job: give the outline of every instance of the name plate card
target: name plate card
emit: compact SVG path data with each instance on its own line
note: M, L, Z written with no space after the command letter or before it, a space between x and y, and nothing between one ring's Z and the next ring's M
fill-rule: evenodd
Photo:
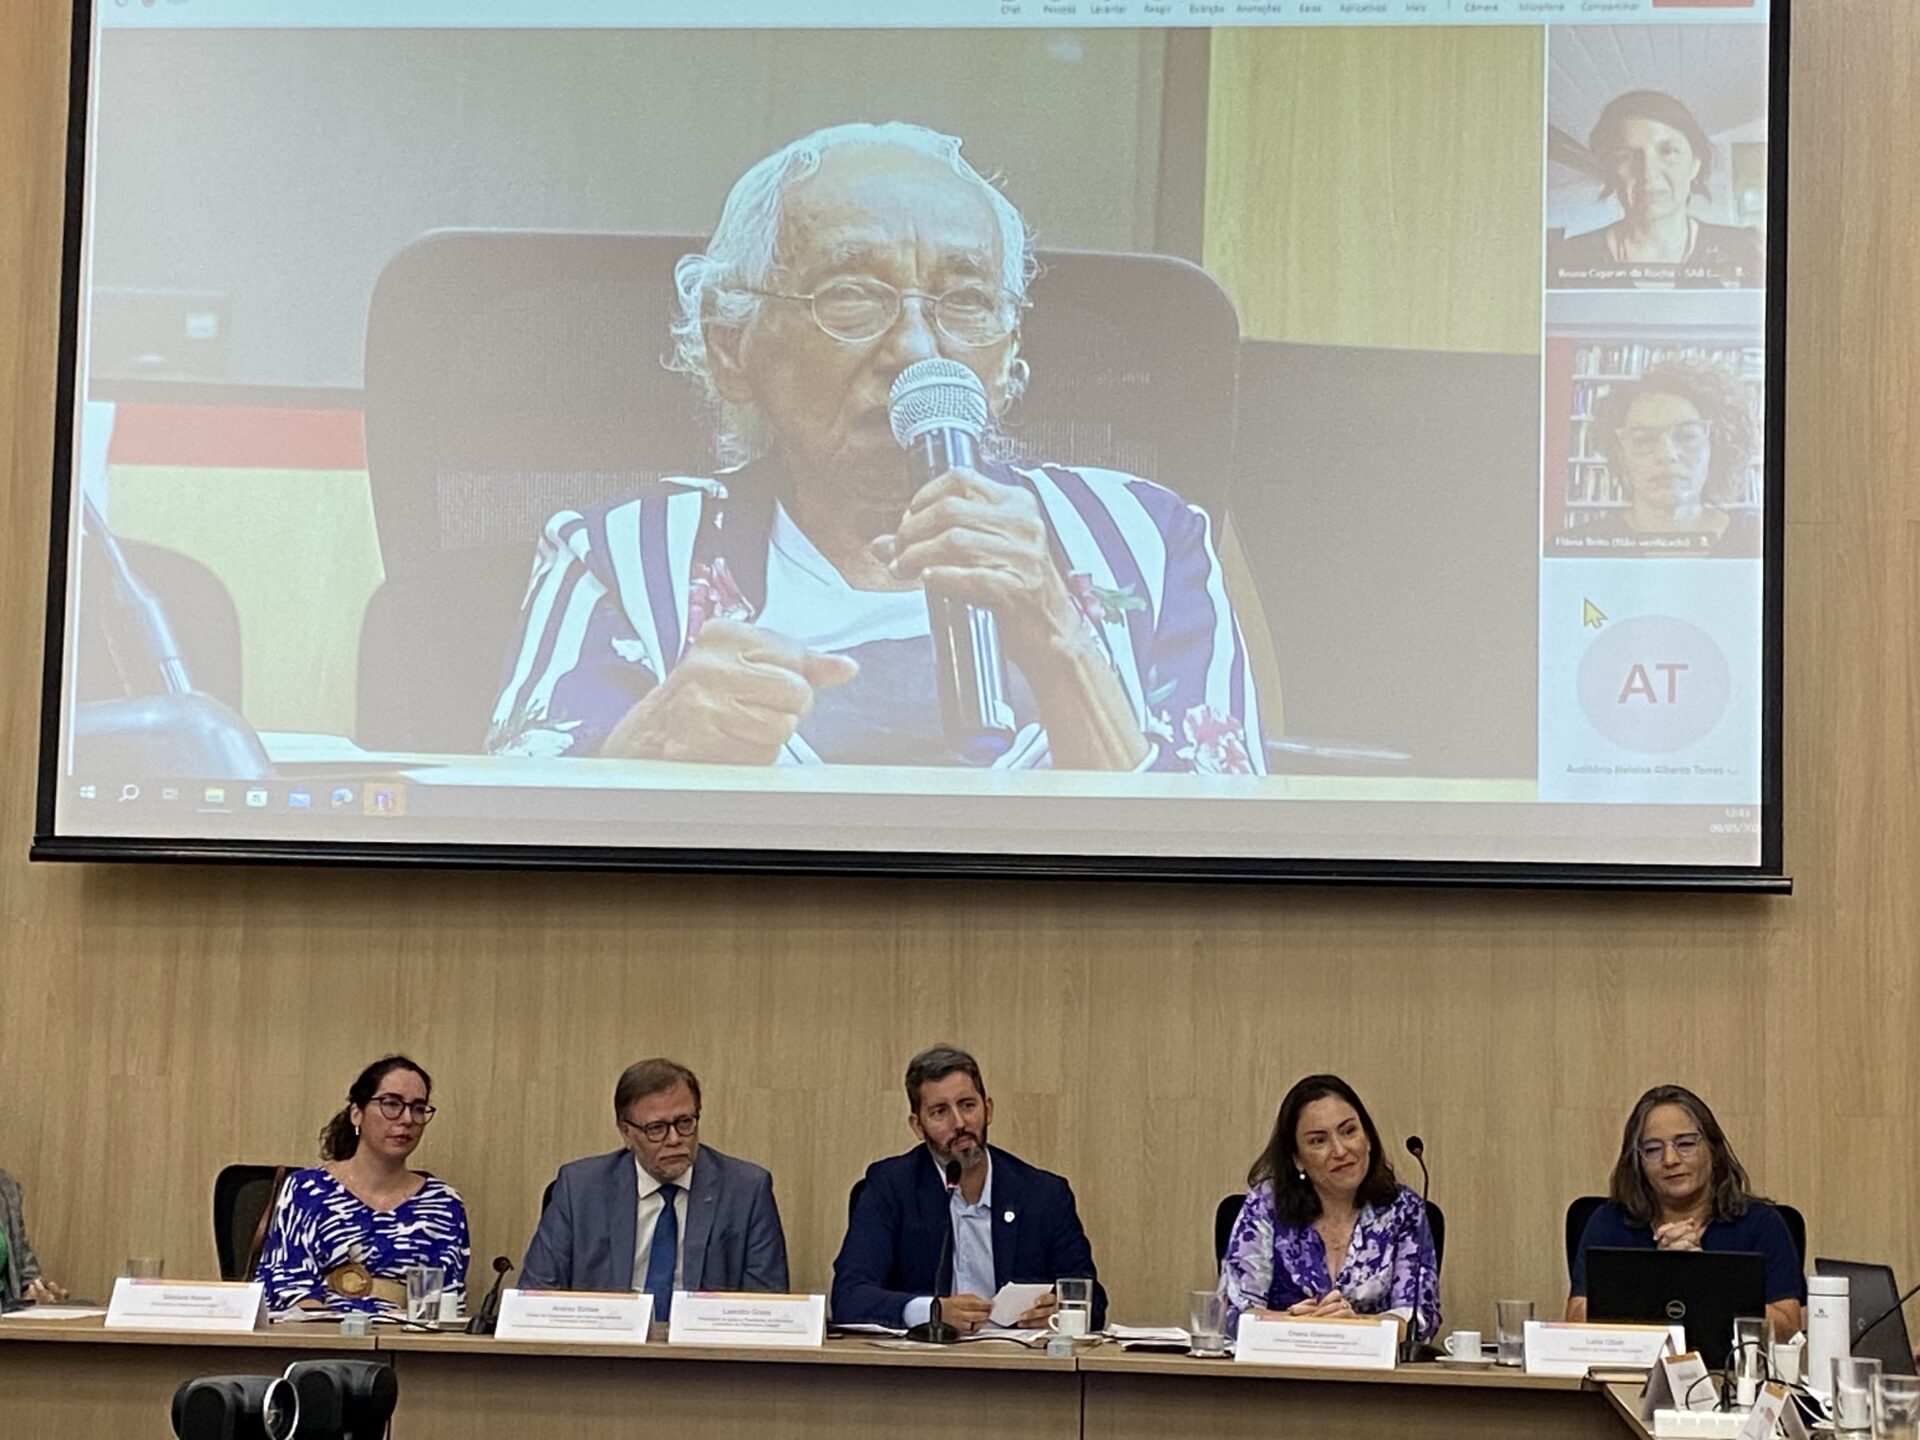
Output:
M224 1333L250 1333L268 1326L263 1285L257 1282L184 1282L123 1277L116 1279L104 1325L108 1328Z
M1712 1411L1718 1406L1719 1394L1711 1379L1711 1374L1697 1351L1663 1356L1650 1372L1642 1399L1641 1420L1651 1423L1659 1410L1690 1411Z
M1524 1358L1526 1374L1583 1377L1593 1368L1651 1369L1662 1356L1675 1349L1672 1331L1666 1326L1526 1321L1524 1333Z
M1756 1402L1739 1436L1739 1440L1775 1440L1776 1435L1788 1440L1808 1440L1809 1432L1798 1409L1783 1386L1778 1383L1767 1383L1756 1398Z
M1339 1369L1390 1370L1396 1367L1399 1344L1399 1327L1392 1318L1323 1320L1261 1319L1245 1316L1238 1327L1235 1361L1281 1366Z
M567 1343L646 1344L652 1316L653 1297L645 1293L506 1289L502 1293L495 1337L506 1340Z
M737 1292L675 1292L669 1321L669 1343L695 1345L748 1345L815 1349L823 1344L826 1320L826 1296Z

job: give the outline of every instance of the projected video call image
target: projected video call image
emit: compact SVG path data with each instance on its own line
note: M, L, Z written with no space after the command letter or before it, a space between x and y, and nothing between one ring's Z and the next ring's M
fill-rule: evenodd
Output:
M1550 288L1661 289L1733 289L1761 287L1765 280L1767 95L1765 31L1752 26L1623 26L1555 28L1551 33L1548 90L1548 284Z
M1760 262L1705 260L1756 124L1764 201L1765 26L1585 28L1301 28L854 30L112 29L99 37L65 671L62 817L89 830L711 848L1477 859L1740 861L1749 843L1586 785L1587 841L1525 811L1541 802L1543 563L1759 556L1763 349L1634 295L1618 323L1548 324L1556 255L1608 226L1629 252L1669 231L1643 121L1590 103L1615 82L1689 90L1701 165L1672 161L1691 245L1672 286L1758 287ZM1466 73L1485 79L1457 132L1404 103ZM1618 160L1575 181L1556 138L1565 124ZM1470 153L1488 203L1463 210L1448 179ZM714 111L712 74L756 103ZM935 42L951 62L933 84L915 58Z

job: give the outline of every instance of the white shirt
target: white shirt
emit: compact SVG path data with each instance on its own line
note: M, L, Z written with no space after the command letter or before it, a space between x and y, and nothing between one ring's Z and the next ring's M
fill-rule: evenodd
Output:
M949 1215L953 1233L952 1256L952 1294L972 1294L991 1301L997 1290L992 1249L992 1190L991 1151L987 1150L987 1174L979 1200L969 1206L958 1186L949 1195ZM932 1296L912 1298L903 1309L903 1321L909 1327L925 1323L930 1318ZM934 1161L945 1186L944 1168Z
M639 1190L636 1214L636 1236L631 1285L634 1290L644 1290L654 1231L664 1206L660 1194L662 1183L672 1183L680 1188L674 1200L679 1240L677 1248L673 1284L675 1290L681 1289L686 1249L686 1227L687 1207L694 1169L691 1164L683 1175L671 1182L662 1182L647 1172L636 1157L635 1162Z

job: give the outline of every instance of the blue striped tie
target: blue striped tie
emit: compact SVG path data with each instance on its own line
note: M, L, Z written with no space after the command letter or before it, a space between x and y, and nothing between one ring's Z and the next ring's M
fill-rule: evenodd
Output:
M669 1320L677 1261L678 1243L678 1220L674 1202L680 1187L668 1183L661 1185L658 1191L663 1207L653 1233L645 1280L645 1291L654 1297L654 1319L663 1321Z

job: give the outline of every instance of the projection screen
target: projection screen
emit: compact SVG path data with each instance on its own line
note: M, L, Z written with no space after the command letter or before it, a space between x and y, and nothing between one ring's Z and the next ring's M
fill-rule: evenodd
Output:
M78 14L37 857L225 856L426 862L1334 878L1780 889L1781 354L1786 7L1776 0L636 0L101 0Z

